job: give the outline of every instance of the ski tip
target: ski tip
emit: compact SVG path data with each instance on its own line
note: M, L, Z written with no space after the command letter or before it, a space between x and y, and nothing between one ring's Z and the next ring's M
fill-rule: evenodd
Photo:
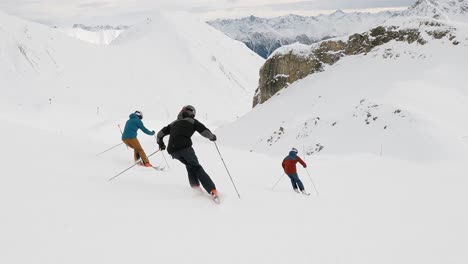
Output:
M218 195L211 195L212 200L217 204L220 204L220 199Z

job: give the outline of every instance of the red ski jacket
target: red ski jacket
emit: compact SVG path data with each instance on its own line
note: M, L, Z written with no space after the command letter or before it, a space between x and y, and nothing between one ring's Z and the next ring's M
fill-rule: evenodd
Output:
M293 156L291 153L283 160L282 165L283 168L285 173L289 175L289 174L293 174L297 173L296 167L296 163L299 162L304 168L307 167L306 163L298 156L293 152Z

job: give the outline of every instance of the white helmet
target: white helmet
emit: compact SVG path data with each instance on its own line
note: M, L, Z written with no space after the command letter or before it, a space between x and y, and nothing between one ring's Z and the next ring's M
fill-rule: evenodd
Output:
M297 149L293 147L291 150L291 151L296 153L297 154L298 154L298 150Z
M139 119L143 119L143 112L138 110L134 112L139 118Z

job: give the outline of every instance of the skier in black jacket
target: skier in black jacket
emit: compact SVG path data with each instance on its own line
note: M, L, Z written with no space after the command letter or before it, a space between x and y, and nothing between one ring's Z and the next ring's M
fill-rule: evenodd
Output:
M199 188L200 182L204 188L213 198L217 199L218 195L215 185L198 161L197 157L192 146L191 136L192 136L196 130L198 133L212 141L216 141L216 137L214 134L195 118L196 111L194 107L190 105L185 105L178 115L177 120L160 130L157 135L157 140L160 150L165 150L166 148L163 139L166 135L170 135L167 150L168 152L173 158L178 160L186 166L189 182L192 188Z

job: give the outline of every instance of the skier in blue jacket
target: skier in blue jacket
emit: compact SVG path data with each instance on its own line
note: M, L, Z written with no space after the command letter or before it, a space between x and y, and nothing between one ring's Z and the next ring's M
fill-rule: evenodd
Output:
M155 131L151 131L146 128L141 120L143 119L143 115L142 111L135 111L134 113L130 114L129 119L126 123L122 136L122 140L126 145L134 150L134 159L136 163L140 158L144 162L140 164L146 167L152 167L140 143L137 138L137 132L139 128L146 134L151 136L155 135Z

